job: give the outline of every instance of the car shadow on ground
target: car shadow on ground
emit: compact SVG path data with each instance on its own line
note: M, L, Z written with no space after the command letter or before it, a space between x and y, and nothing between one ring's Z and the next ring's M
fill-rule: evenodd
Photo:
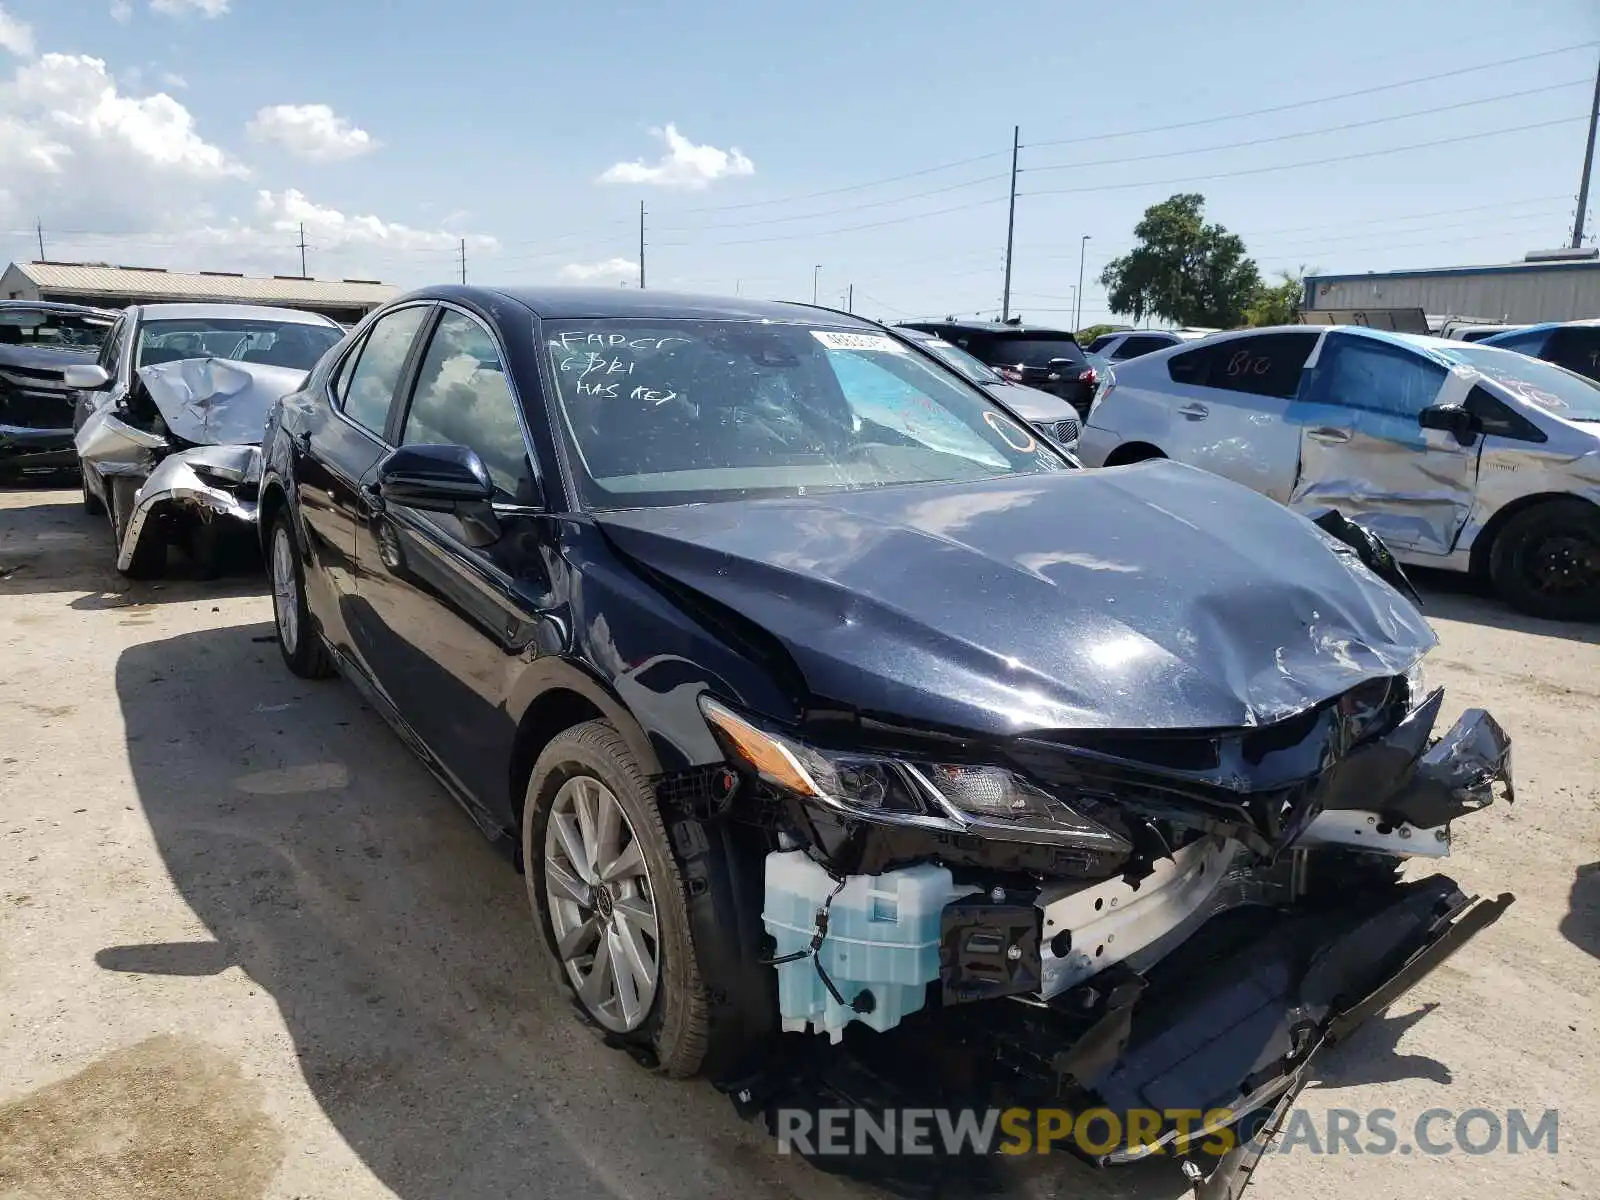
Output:
M133 779L164 864L179 892L210 932L209 941L104 947L95 959L106 970L184 977L216 974L237 966L272 996L293 1041L300 1072L330 1124L379 1180L403 1200L450 1195L861 1197L884 1189L838 1178L778 1152L771 1138L708 1083L667 1081L598 1042L574 1017L545 950L534 941L521 879L347 684L312 684L287 674L263 624L193 633L129 648L117 662L116 679ZM979 1190L968 1176L922 1195L1008 1194L1170 1200L1189 1192L1171 1158L1097 1173L1059 1152L1008 1163ZM1346 1044L1330 1060L1330 1087L1394 1079L1394 1042L1416 1017L1401 1017ZM1402 1072L1438 1078L1441 1064L1402 1059Z
M1591 644L1600 644L1600 624L1546 620L1518 612L1489 591L1485 585L1465 573L1407 567L1407 574L1417 588L1426 616L1470 623L1543 637L1556 637Z
M106 516L86 512L77 492L37 489L21 504L13 493L0 514L0 596L61 592L80 592L69 604L77 610L139 607L263 593L267 589L259 552L247 531L227 541L225 554L214 569L202 570L176 549L169 554L167 571L157 580L131 580L116 571L112 530Z
M210 941L108 946L95 956L101 969L179 977L212 975L237 966L272 996L293 1041L300 1071L329 1122L379 1180L404 1200L454 1196L861 1197L885 1192L820 1172L796 1156L782 1156L763 1128L738 1117L731 1102L707 1082L669 1082L603 1045L577 1021L532 930L521 878L347 684L312 684L287 674L263 624L194 633L129 648L117 662L116 681L134 782L164 865L182 897L209 929ZM1074 1196L1170 1200L1186 1192L1175 1170L1095 1173L1060 1152L1016 1169L1017 1194L1041 1194L1029 1180L1043 1172L1053 1193L1070 1174Z
M1571 943L1600 960L1600 861L1578 866L1570 894L1569 911L1560 923L1559 930Z

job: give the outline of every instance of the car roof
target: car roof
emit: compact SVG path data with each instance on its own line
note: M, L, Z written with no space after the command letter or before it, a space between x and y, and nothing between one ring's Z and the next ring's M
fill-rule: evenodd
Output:
M220 303L170 303L138 306L142 318L162 320L170 319L227 318L249 321L274 321L340 328L332 319L316 313L286 307L260 306Z
M0 311L17 310L21 309L37 311L41 310L81 315L89 315L114 319L119 315L119 311L91 306L63 302L38 300L11 299L13 300L0 300Z
M974 320L948 319L944 320L923 320L903 323L905 328L919 328L927 332L932 327L943 329L959 329L965 331L998 334L1045 334L1076 339L1073 331L1042 326L1018 323Z
M1569 326L1576 327L1589 327L1600 326L1600 319L1591 318L1566 321L1549 321L1520 326L1508 326L1505 331L1481 340L1479 344L1497 344L1499 339L1508 337L1548 331Z
M825 307L786 301L771 301L654 289L534 286L489 287L442 285L415 290L400 300L432 299L461 301L489 308L498 297L520 304L541 319L587 319L638 318L754 321L880 328L866 319Z

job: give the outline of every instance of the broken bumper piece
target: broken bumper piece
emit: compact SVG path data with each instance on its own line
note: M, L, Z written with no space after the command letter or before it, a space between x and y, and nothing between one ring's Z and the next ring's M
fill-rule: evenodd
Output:
M162 460L140 487L118 554L118 568L126 571L138 556L142 539L168 537L161 517L186 512L207 523L219 520L239 523L240 529L253 529L258 515L254 487L259 478L259 450L252 446L203 446L170 455Z

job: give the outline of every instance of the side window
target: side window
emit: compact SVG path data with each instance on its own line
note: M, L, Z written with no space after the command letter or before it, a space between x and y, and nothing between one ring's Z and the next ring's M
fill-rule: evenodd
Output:
M1093 341L1086 350L1090 353L1103 354L1107 347L1120 335L1112 334L1102 334Z
M102 346L96 362L114 378L116 376L122 348L125 344L127 330L129 322L125 315L117 319Z
M1312 332L1285 332L1229 340L1210 347L1210 368L1206 386L1223 390L1288 399L1295 397L1299 391L1302 370L1319 335Z
M1139 356L1163 348L1171 343L1162 338L1150 336L1130 336L1112 355L1113 361L1119 361Z
M1447 375L1444 367L1410 350L1360 337L1333 335L1319 364L1319 399L1324 402L1396 416L1416 418L1424 408L1434 403Z
M1543 348L1545 341L1551 332L1547 328L1535 331L1522 333L1493 343L1497 347L1537 357Z
M1592 379L1600 380L1600 326L1569 326L1555 330L1551 335L1541 357L1557 365Z
M1546 434L1524 416L1506 405L1482 386L1475 386L1468 394L1464 402L1465 409L1482 419L1484 433L1514 440L1541 443L1548 440Z
M516 406L495 340L481 324L461 313L447 309L436 328L421 366L400 442L405 445L426 443L463 445L475 451L484 462L498 490L511 499L526 503L536 499L532 470Z
M364 339L350 350L340 365L332 386L332 392L336 402L342 406L344 402L356 364L360 357L364 346Z
M390 406L413 341L429 311L424 304L396 310L380 319L373 325L351 368L348 359L340 378L342 409L349 418L379 436L383 436Z

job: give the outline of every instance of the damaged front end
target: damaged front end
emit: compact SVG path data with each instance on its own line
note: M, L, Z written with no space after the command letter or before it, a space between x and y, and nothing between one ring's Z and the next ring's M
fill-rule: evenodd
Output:
M1401 994L1505 910L1512 898L1472 899L1442 874L1403 882L1400 861L1448 855L1451 821L1512 793L1509 738L1486 712L1472 709L1436 738L1443 691L1425 692L1419 670L1366 682L1277 723L1230 730L1036 734L999 740L921 734L854 715L812 712L800 728L783 728L705 696L701 706L732 767L700 799L701 815L759 825L769 833L763 917L782 1030L847 1043L855 1084L842 1088L810 1052L736 1081L745 1106L892 1102L897 1091L922 1107L946 1084L926 1080L905 1093L905 1062L957 1059L968 1090L942 1102L970 1102L974 1094L1079 1111L1219 1112L1252 1134L1304 1083L1313 1056ZM1165 1123L1088 1157L1099 1165L1161 1152L1189 1155L1181 1127ZM1244 1144L1228 1161L1186 1167L1200 1191L1224 1196L1247 1165ZM810 1101L794 1081L803 1074L814 1086Z
M197 357L140 368L134 388L125 396L109 399L88 416L75 439L80 459L97 477L102 498L112 512L117 538L117 569L140 578L160 574L169 544L181 544L203 572L215 571L227 547L253 545L261 467L259 445L271 403L299 386L306 373L282 367Z

